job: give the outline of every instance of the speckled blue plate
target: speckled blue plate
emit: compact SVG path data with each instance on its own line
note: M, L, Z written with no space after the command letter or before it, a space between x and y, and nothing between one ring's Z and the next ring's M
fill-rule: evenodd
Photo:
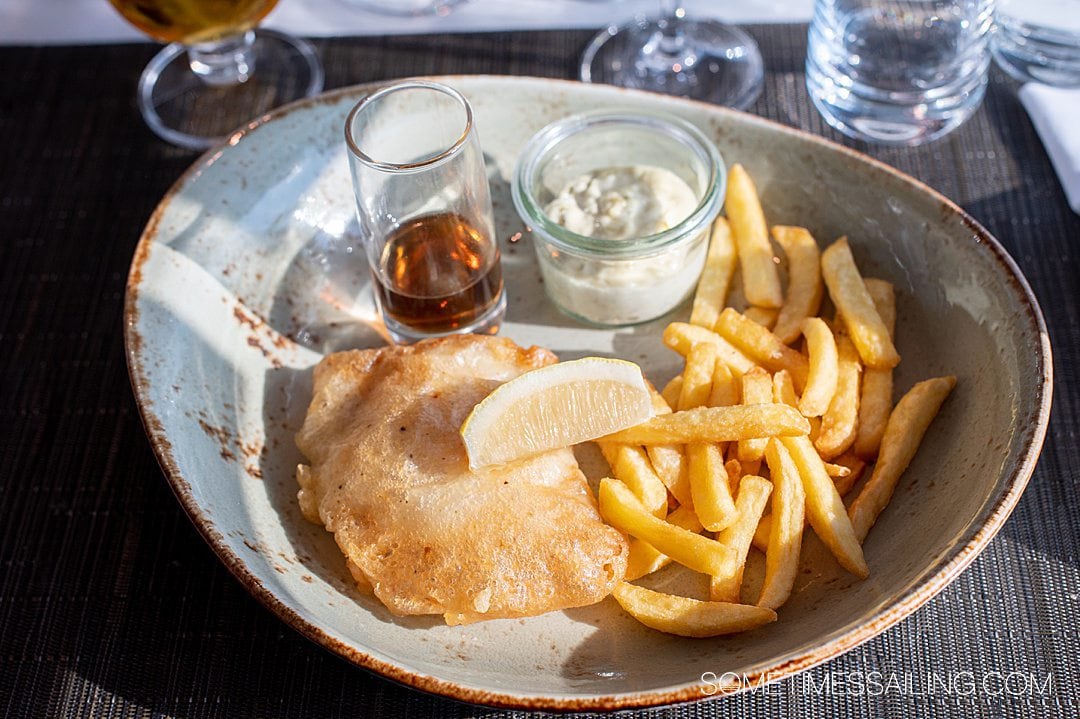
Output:
M162 200L146 229L133 260L126 303L126 341L132 383L151 442L183 507L222 560L253 594L292 627L350 661L409 685L470 702L528 708L595 709L654 705L701 699L716 689L702 674L745 676L748 682L777 679L820 663L885 630L929 599L971 562L1008 517L1032 471L1046 430L1051 394L1050 349L1039 307L1014 263L988 233L946 198L888 167L818 138L722 108L600 86L528 78L440 77L470 98L489 168L510 303L503 334L524 345L541 344L568 358L598 353L638 361L657 382L676 372L680 361L659 340L665 322L689 315L685 306L652 324L614 331L579 326L545 301L527 234L511 207L508 182L518 151L537 129L564 115L598 108L668 112L693 122L714 139L728 163L742 162L756 179L770 223L807 225L823 243L846 233L863 271L895 282L898 292L899 391L928 376L955 373L960 382L865 545L871 578L855 582L810 540L796 593L773 626L731 638L688 640L652 632L625 616L614 602L536 617L448 628L435 618L393 618L373 597L356 590L330 534L302 519L295 498L293 437L309 402L311 366L328 350L379 344L364 259L359 251L343 136L345 114L370 88L350 88L287 107L246 127L195 163ZM695 577L668 570L655 581L674 591L695 591ZM585 456L587 473L603 472Z

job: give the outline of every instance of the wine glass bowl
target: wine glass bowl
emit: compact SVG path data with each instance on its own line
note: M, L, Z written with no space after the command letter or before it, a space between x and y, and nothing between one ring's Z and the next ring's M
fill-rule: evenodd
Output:
M697 99L744 110L757 98L763 85L764 69L761 54L754 39L738 27L710 19L689 18L679 3L666 2L659 17L638 16L620 25L612 25L596 35L586 49L581 62L580 77L583 82L598 82Z
M142 116L152 131L166 141L190 149L203 150L224 140L228 133L247 121L285 103L317 93L323 88L323 69L314 49L304 40L279 32L254 28L274 8L278 0L109 0L125 19L151 37L169 44L152 59L140 76L136 100Z

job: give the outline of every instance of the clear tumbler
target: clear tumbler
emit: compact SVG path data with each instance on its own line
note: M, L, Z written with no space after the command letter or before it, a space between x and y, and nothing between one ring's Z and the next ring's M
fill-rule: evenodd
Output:
M424 81L408 81L386 87L368 96L354 107L346 120L345 133L361 232L372 276L375 296L384 323L395 340L405 342L456 333L497 333L506 305L488 181L470 106L462 94L445 85Z
M1024 82L1031 81L1062 87L1080 87L1080 0L997 0L996 26L991 41L994 56L1000 66L1012 76Z
M914 145L941 137L962 123L978 108L985 92L990 55L987 43L993 19L993 0L817 0L808 38L807 85L812 101L829 124L853 138L885 144Z

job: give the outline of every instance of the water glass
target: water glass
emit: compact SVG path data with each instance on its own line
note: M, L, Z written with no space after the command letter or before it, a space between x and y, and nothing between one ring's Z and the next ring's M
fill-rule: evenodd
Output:
M812 101L828 123L851 137L872 142L899 145L914 145L941 137L962 123L978 108L985 92L990 55L988 41L993 18L993 0L816 0L808 41L807 84Z
M1000 67L1021 82L1033 81L1061 87L1080 87L1080 0L998 0L995 27L991 40L993 54Z
M428 337L470 332L494 334L499 329L506 304L487 176L470 105L460 93L446 85L424 81L408 81L382 88L354 106L346 121L345 133L361 234L373 280L376 301L387 330L396 341L407 343Z

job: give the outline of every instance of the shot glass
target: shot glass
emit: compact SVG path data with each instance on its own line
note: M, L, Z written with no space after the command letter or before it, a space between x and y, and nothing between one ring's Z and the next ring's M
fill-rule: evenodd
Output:
M347 116L345 132L360 229L373 281L376 303L388 331L397 342L408 343L425 338L461 333L497 333L505 312L506 302L487 177L470 105L460 93L445 85L424 81L407 81L383 88L358 103Z
M809 31L806 80L811 100L828 123L849 136L871 142L898 145L914 145L933 140L950 132L976 111L985 93L990 56L988 42L993 19L994 0L817 0Z

